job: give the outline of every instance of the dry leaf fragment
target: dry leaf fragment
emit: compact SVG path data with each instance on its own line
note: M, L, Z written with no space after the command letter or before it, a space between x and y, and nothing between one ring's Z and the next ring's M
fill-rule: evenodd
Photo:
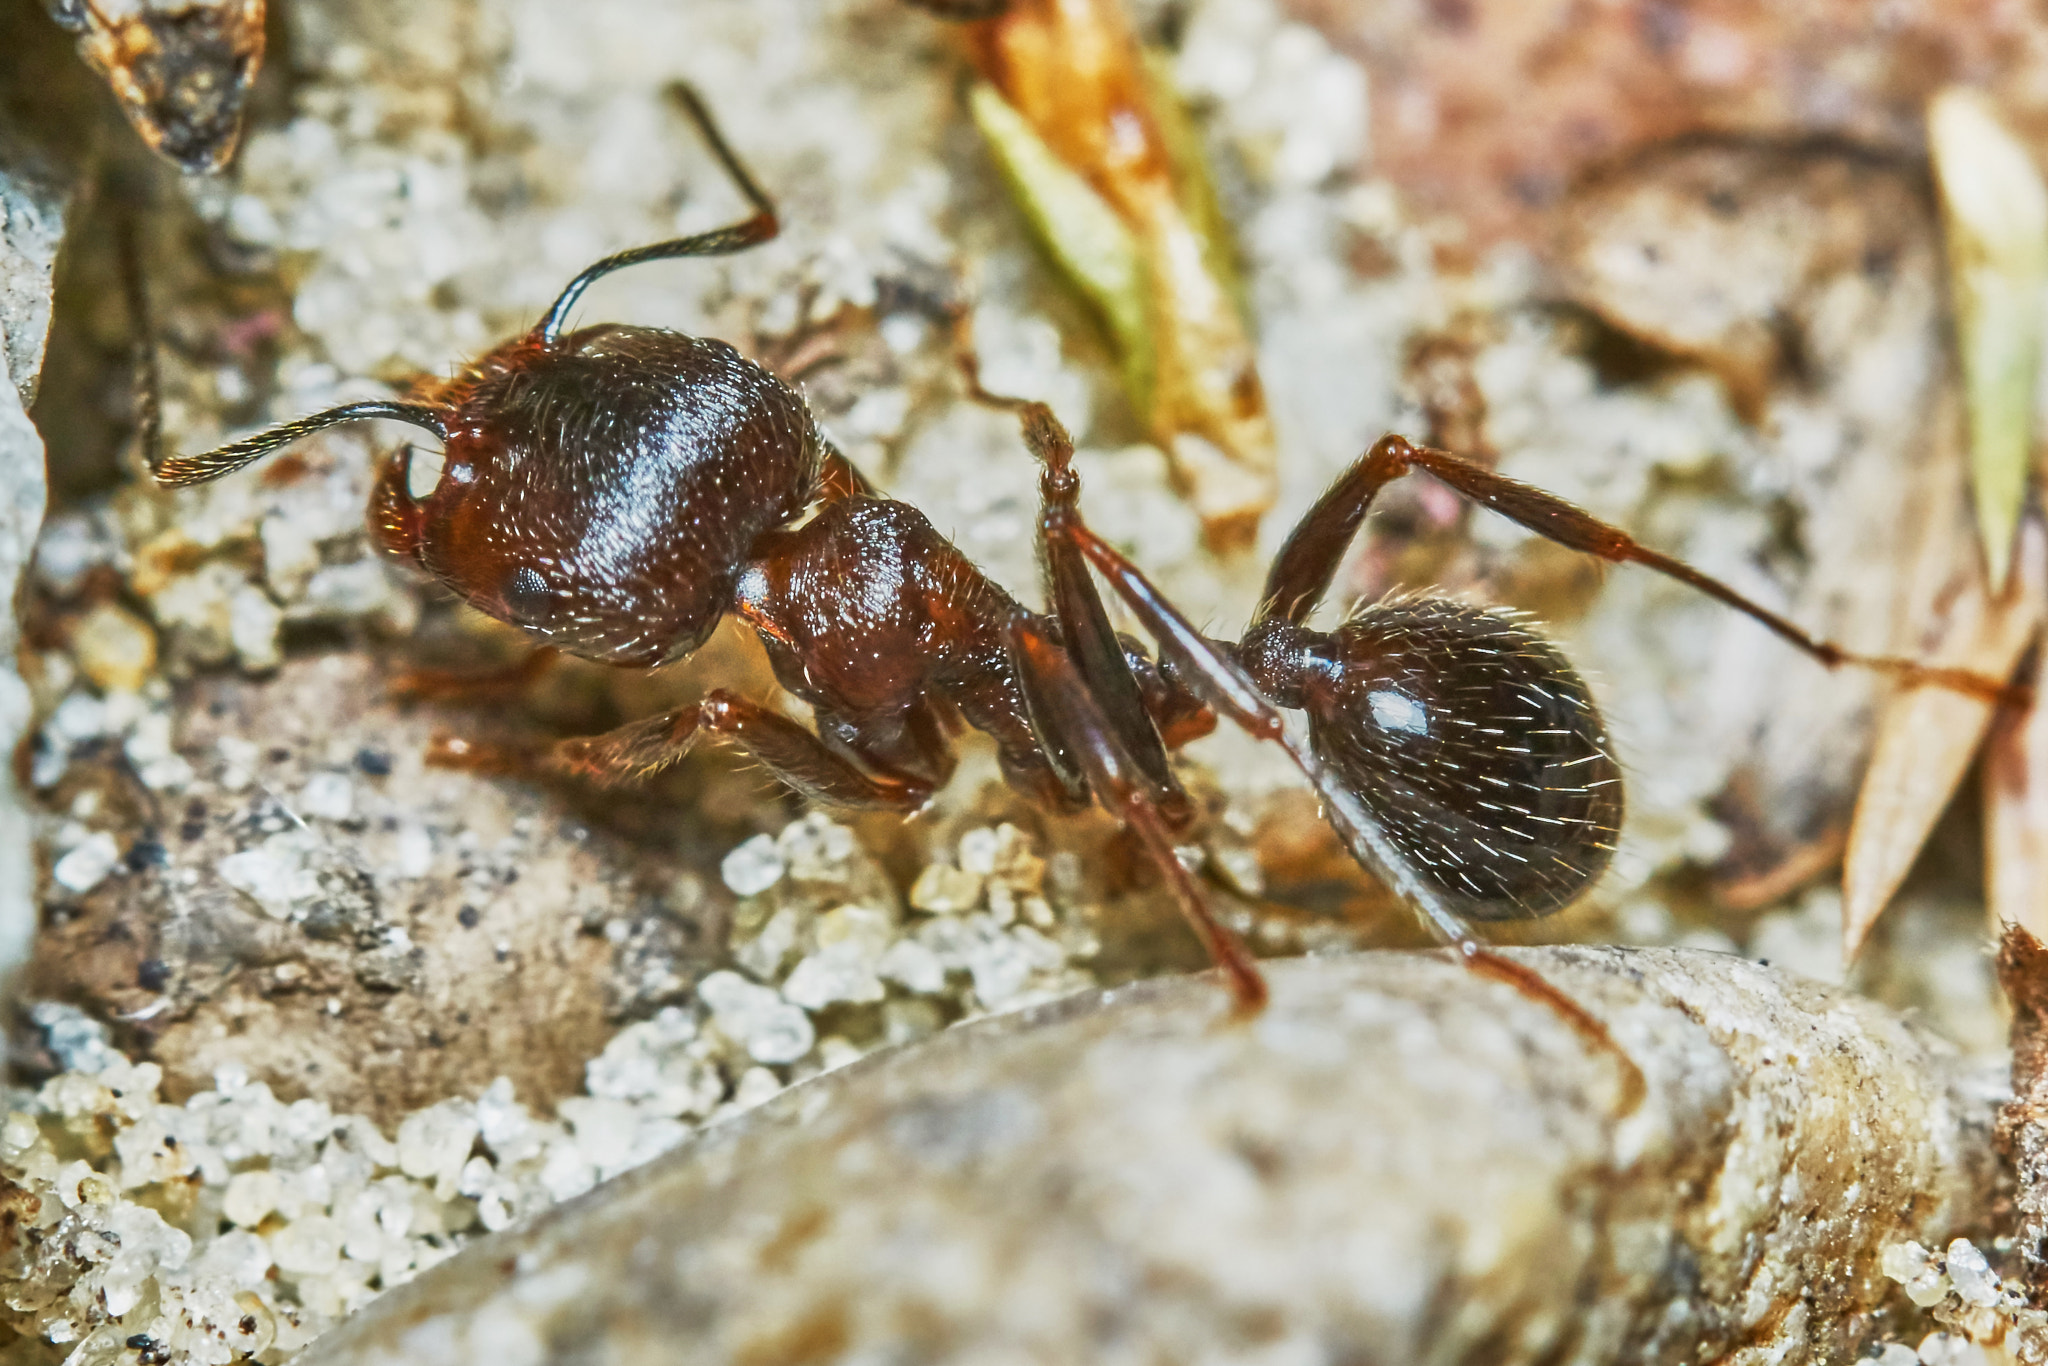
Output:
M1143 53L1118 0L1013 0L1002 15L969 26L969 48L986 84L971 95L971 110L1023 210L1071 281L1099 310L1121 358L1127 394L1155 441L1167 451L1213 545L1224 548L1248 543L1276 493L1274 441L1252 346L1240 308L1231 250L1198 143L1174 92Z
M1952 87L1936 95L1928 107L1928 133L1945 223L1952 305L1969 414L1971 465L1979 530L1993 584L2004 584L2026 489L2032 449L2034 393L2040 369L2044 288L2048 288L2048 190L2025 147L2003 126L1987 98L1972 90Z
M264 52L265 0L47 0L53 19L77 34L81 58L107 81L128 120L152 149L188 173L216 173L232 158L241 134L244 101L260 67Z
M1642 150L1708 134L1763 144L1848 146L1917 162L1925 154L1925 102L1940 87L1964 79L1994 91L2009 124L2031 140L2048 133L2048 58L2041 7L2004 0L1797 0L1724 0L1685 4L1664 0L1515 0L1511 3L1372 3L1368 0L1284 0L1283 9L1314 26L1369 70L1372 172L1393 181L1416 212L1456 220L1473 259L1504 238L1541 243L1554 208L1589 171L1626 162Z
M1904 878L1967 769L1992 720L1996 707L1985 700L1937 687L1921 686L1895 692L1880 709L1872 758L1857 800L1845 861L1843 916L1844 959L1852 959ZM1966 578L1950 608L1931 662L2002 679L2009 677L2039 629L2048 597L2048 541L2039 522L2029 522L2020 537L2018 570L2002 595L1995 600L1975 573Z
M1987 903L1994 927L2015 924L2040 939L2048 939L2048 707L2037 703L2027 713L2000 716L1987 746L1984 780ZM2048 695L2048 654L2038 657L2030 681L2037 699Z
M2012 1009L2012 1099L2000 1112L1997 1141L2011 1162L2018 1180L2013 1200L2018 1219L2014 1242L2029 1286L2038 1292L2048 1288L2048 947L2022 924L2012 924L2002 933L1997 963L1999 980Z
M1149 408L1155 370L1146 294L1145 268L1139 243L1124 222L1081 175L1068 167L994 87L980 83L969 94L969 109L1023 211L1061 268L1095 305L1124 364L1128 393L1141 411Z

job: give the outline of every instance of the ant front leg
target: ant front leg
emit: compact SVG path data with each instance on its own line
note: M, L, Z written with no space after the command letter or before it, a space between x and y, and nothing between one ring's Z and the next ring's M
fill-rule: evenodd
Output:
M437 742L430 761L447 766L497 770L535 770L568 776L605 788L639 781L685 758L704 735L736 746L763 765L775 778L804 797L827 805L911 812L930 798L932 784L910 776L866 771L825 744L819 737L780 714L722 690L707 695L701 702L624 725L603 735L562 740L536 753L458 741Z
M1415 445L1391 433L1381 439L1323 495L1292 532L1270 571L1251 634L1272 623L1301 627L1328 590L1342 557L1381 487L1415 469L1425 471L1457 493L1558 544L1616 564L1635 563L1691 587L1753 619L1826 667L1854 666L1889 675L1910 686L1935 685L1995 702L2025 706L2032 700L2021 690L1969 670L1931 666L1900 657L1857 653L1815 636L1709 575L1638 543L1630 535L1556 496L1444 451Z
M481 703L519 695L539 680L551 666L560 653L551 647L543 646L529 649L521 659L502 667L478 672L436 668L407 668L394 677L387 691L395 699L407 702L434 702Z

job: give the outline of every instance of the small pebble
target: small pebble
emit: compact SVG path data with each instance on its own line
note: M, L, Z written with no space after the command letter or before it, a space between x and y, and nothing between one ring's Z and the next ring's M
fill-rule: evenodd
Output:
M1996 1305L1999 1298L2000 1284L1998 1276L1991 1270L1985 1257L1967 1238L1957 1238L1951 1242L1946 1252L1946 1272L1956 1292L1966 1303L1981 1307Z
M332 1218L317 1215L292 1220L269 1238L271 1254L279 1270L296 1275L317 1275L334 1270L340 1261L344 1240L340 1226Z
M824 947L801 960L783 984L782 993L787 1000L808 1010L818 1010L835 1003L869 1003L881 1000L886 993L877 971L875 957L858 941L844 940Z
M1918 1360L1926 1366L1990 1366L1984 1351L1964 1337L1937 1332L1930 1334L1920 1342L1917 1353Z
M255 1228L277 1208L282 1192L282 1182L276 1173L268 1169L258 1169L237 1173L230 1178L224 1198L223 1213L231 1222L246 1228Z
M354 814L355 797L353 784L345 774L334 772L319 772L310 776L299 795L299 810L302 815L337 821L346 820Z
M742 1074L736 1085L730 1108L735 1111L750 1109L770 1099L784 1089L783 1084L774 1072L765 1067L752 1067Z
M879 975L919 994L938 994L944 990L946 983L946 968L931 949L916 940L904 939L891 945L877 965Z
M783 999L775 990L748 981L735 972L721 971L710 974L698 984L698 996L712 1012L719 1030L742 1047L755 1062L769 1064L793 1062L809 1053L815 1041L815 1031L805 1011Z
M156 635L147 623L114 603L103 603L81 617L73 627L69 646L81 671L102 692L138 692L155 672L157 656Z
M100 884L112 871L120 860L119 849L113 837L105 832L96 832L58 860L52 870L52 877L59 884L74 893L84 894Z
M222 880L257 903L266 913L278 919L288 919L297 903L318 894L317 876L306 865L305 849L297 832L284 832L266 839L262 844L223 858L215 865Z
M726 855L721 864L721 878L736 895L749 896L764 892L781 880L786 870L784 858L773 837L763 833L743 842Z
M933 863L924 868L910 890L909 901L914 908L934 914L949 914L967 911L976 907L981 901L984 880L981 876L941 863Z

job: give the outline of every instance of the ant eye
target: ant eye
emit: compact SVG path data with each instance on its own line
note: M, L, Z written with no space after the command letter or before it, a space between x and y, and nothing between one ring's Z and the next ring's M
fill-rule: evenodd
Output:
M552 622L556 609L556 594L539 572L529 566L521 566L508 577L502 594L508 618L521 626L544 627Z
M88 19L84 0L46 0L46 6L51 18L60 26L71 32L84 32L88 27Z
M430 498L438 487L445 464L445 451L408 446L405 450L406 472L405 486L407 495L415 502L422 502Z

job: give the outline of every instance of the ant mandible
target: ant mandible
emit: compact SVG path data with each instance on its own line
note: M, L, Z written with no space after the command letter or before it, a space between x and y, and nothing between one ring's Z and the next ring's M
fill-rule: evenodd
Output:
M166 487L207 482L338 422L388 417L433 431L446 454L431 492L411 494L409 445L385 460L371 496L368 521L379 546L549 647L612 664L650 668L692 653L729 612L758 632L780 685L812 706L817 732L721 689L694 705L551 746L541 764L601 785L632 780L680 760L703 735L737 745L800 794L826 804L915 812L952 774L955 717L993 737L1006 780L1029 798L1063 811L1099 802L1141 842L1246 1011L1264 1002L1264 981L1245 947L1217 921L1173 846L1195 815L1167 752L1213 728L1218 714L1290 752L1347 847L1470 963L1555 998L1526 972L1480 948L1471 923L1547 915L1577 898L1607 866L1624 811L1621 778L1589 689L1561 653L1507 612L1444 599L1405 596L1361 608L1329 633L1307 625L1381 487L1417 468L1541 536L1614 563L1639 563L1720 599L1830 666L1849 663L1993 697L1998 685L1972 674L1846 652L1558 498L1450 454L1385 435L1302 518L1271 565L1261 605L1238 643L1207 639L1132 564L1085 525L1069 435L1044 404L976 395L1014 409L1042 466L1039 532L1051 609L1033 612L989 579L913 507L881 496L819 431L797 391L723 342L617 323L564 331L572 307L595 280L642 261L736 253L777 235L777 213L694 92L680 92L691 117L753 213L726 228L613 254L575 276L536 326L407 401L349 403L154 469ZM1100 574L1157 643L1158 660L1114 632L1091 574ZM1283 723L1282 709L1307 713L1306 742Z

